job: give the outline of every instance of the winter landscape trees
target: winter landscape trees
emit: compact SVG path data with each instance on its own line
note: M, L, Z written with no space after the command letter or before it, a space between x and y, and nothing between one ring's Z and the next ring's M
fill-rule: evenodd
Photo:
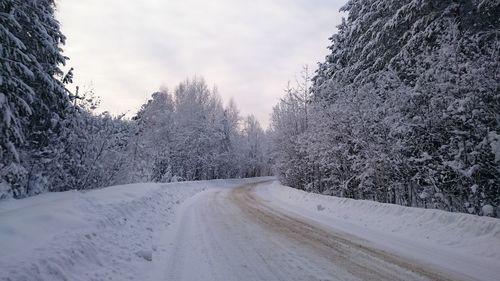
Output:
M332 36L331 52L319 66L306 104L295 96L298 90L291 90L274 109L271 126L277 174L284 183L305 190L359 199L368 199L411 206L430 207L476 214L497 215L500 201L499 113L500 53L500 5L493 1L429 1L351 0L342 8L349 15L338 28L338 32ZM307 126L297 126L306 120Z
M287 87L285 95L274 108L269 132L262 127L254 116L241 117L233 100L225 104L215 88L210 88L202 78L187 79L171 90L161 88L131 118L96 112L99 103L91 90L69 90L73 72L63 73L61 68L67 60L61 49L65 39L54 16L55 3L51 0L0 0L0 198L11 197L20 198L48 191L82 190L116 184L146 181L161 182L259 176L276 174L283 183L300 189L332 195L412 206L427 207L498 217L500 200L500 133L499 116L500 6L497 1L350 0L342 9L347 16L331 39L330 53L313 76L307 67L296 84Z
M133 140L129 142L129 152L132 156L131 169L136 169L135 173L139 173L138 178L128 181L160 181L183 180L201 180L222 178L249 177L269 175L270 171L270 164L269 159L263 156L265 150L264 133L257 121L253 117L247 117L253 121L251 126L239 116L235 103L231 101L225 107L216 89L209 89L203 79L195 78L183 82L176 87L173 95L165 89L152 95L152 99L146 103L132 120L135 130Z
M265 157L265 134L256 120L251 118L244 122L233 101L225 108L216 90L210 90L203 79L197 78L183 82L175 90L173 95L166 90L154 93L151 98L130 121L123 116L115 117L108 113L96 114L98 103L92 91L67 90L73 75L72 71L64 75L60 69L66 60L61 49L65 39L54 16L55 1L35 0L21 1L1 0L0 5L0 88L0 198L11 197L20 198L48 191L82 190L122 183L149 181L163 182L266 175L270 173L269 159Z

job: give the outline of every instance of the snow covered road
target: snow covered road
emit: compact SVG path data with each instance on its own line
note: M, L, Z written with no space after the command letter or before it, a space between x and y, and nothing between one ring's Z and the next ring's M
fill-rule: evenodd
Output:
M165 237L164 244L168 246L157 260L157 271L149 278L153 280L480 280L454 270L384 250L368 241L353 236L271 204L265 199L258 196L254 191L266 183L245 185L239 188L206 190L193 198L184 206L178 217L177 224Z
M116 186L85 192L48 193L26 199L5 201L0 203L0 280L12 281L21 280L97 280L304 280L500 280L500 220L491 218L426 209L411 208L369 201L340 198L309 193L283 186L272 178L258 178L161 184L147 183Z
M261 179L236 179L232 180L219 180L171 183L141 183L115 186L82 192L74 191L55 193L47 193L19 200L10 199L0 202L0 281L57 281L61 280L84 281L119 280L141 280L153 270L151 259L157 260L156 251L161 249L161 240L166 229L170 229L183 202L192 198L204 190L234 187Z

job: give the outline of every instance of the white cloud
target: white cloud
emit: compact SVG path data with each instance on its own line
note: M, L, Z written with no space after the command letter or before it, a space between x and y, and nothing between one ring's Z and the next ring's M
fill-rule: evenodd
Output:
M217 84L220 93L226 101L233 96L242 113L256 115L263 124L267 124L272 107L282 94L287 81L294 78L304 64L315 66L327 53L328 38L334 31L341 18L338 10L345 1L308 0L214 0L210 1L196 0L146 0L142 1L106 0L65 0L59 2L58 16L67 39L65 54L71 58L67 65L75 68L76 84L85 85L92 81L97 94L102 97L102 109L115 113L134 112L156 90L162 85L174 86L186 78L195 75L203 76L209 84Z

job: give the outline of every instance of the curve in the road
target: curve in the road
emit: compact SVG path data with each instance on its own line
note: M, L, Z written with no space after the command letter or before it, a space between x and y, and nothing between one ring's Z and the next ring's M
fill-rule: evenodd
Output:
M328 280L454 280L467 279L453 273L378 249L366 241L327 227L298 215L273 207L255 194L256 184L251 184L238 188L208 191L201 195L186 208L179 220L177 231L170 244L169 255L166 271L167 280Z

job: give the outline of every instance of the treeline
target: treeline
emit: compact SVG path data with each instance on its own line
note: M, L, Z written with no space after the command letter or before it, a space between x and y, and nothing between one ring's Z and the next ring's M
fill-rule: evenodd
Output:
M306 74L296 87L288 89L286 94L274 109L271 126L276 172L283 183L297 188L325 194L412 206L441 209L482 215L499 216L500 190L500 16L499 1L449 1L351 0L341 10L349 14L331 38L330 52L312 80Z
M72 81L73 72L63 73L60 68L67 60L61 49L65 39L54 16L55 3L51 0L28 0L22 1L0 0L0 199L8 197L20 198L48 191L82 190L117 184L146 181L156 181L161 182L270 175L270 167L266 134L253 116L241 118L233 101L225 107L216 90L211 90L202 79L187 80L176 87L173 95L166 90L153 94L151 98L130 121L123 116L113 117L109 113L95 114L98 102L91 92L69 91L69 86Z
M155 181L159 182L185 180L198 180L228 178L253 177L270 175L271 171L270 160L268 151L269 147L266 134L254 116L241 117L235 104L232 100L225 107L216 89L210 90L202 79L195 79L184 82L177 86L172 96L166 89L152 95L152 99L145 104L131 122L133 133L127 143L127 152L126 156L128 168L124 169L128 174L123 176L128 182L147 181Z

